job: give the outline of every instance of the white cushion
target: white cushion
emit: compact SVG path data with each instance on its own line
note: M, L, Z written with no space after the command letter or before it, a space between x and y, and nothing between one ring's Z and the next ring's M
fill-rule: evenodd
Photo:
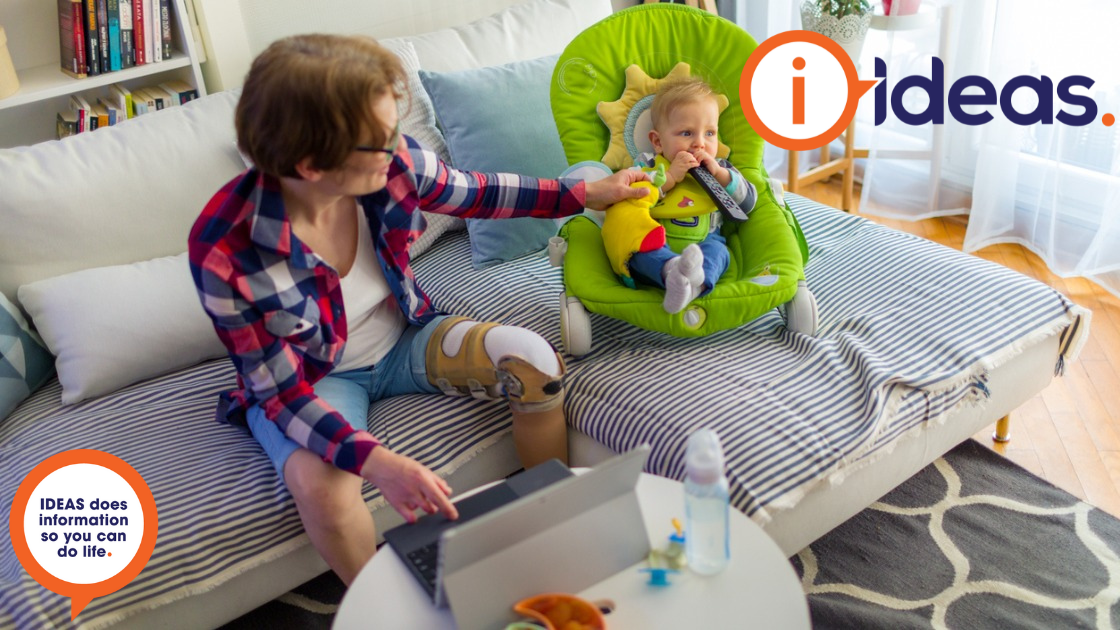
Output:
M389 39L379 42L399 58L406 74L405 97L398 104L399 108L401 130L434 151L445 161L449 160L449 154L443 134L436 128L436 120L432 103L418 76L420 65L412 42L404 39Z
M225 356L226 352L200 302L190 274L187 253L138 263L84 270L24 285L17 290L19 298L52 354L63 390L61 403L69 404L115 391L136 382L194 365L205 360Z
M215 191L244 168L234 146L233 114L237 95L221 92L182 106L141 116L106 129L23 148L0 150L0 285L0 291L14 300L17 286L81 269L141 261L184 252L190 227Z
M402 39L395 39L380 42L399 58L405 70L407 84L404 89L408 98L400 100L399 107L401 130L435 152L445 161L451 161L443 134L436 128L436 120L432 104L418 77L419 65L414 47L410 41ZM466 229L465 221L459 218L440 214L423 212L428 225L423 234L410 246L410 257L414 259L423 254L439 236L450 230Z
M573 38L587 27L610 15L612 11L611 0L536 0L507 8L491 16L463 25L406 37L414 46L422 69L442 72L498 65L560 53Z

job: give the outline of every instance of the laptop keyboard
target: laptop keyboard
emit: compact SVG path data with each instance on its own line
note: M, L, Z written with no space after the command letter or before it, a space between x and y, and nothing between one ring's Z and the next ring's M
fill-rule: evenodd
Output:
M409 560L413 566L420 574L428 585L434 589L437 567L438 541L417 549L407 554Z
M459 517L457 521L450 521L440 514L423 515L415 524L398 526L386 532L385 539L429 594L435 596L437 574L439 566L440 536L444 530L463 524L544 486L571 475L570 471L557 462L553 465L543 467L534 475L527 473L515 476L506 482L481 491L455 502Z

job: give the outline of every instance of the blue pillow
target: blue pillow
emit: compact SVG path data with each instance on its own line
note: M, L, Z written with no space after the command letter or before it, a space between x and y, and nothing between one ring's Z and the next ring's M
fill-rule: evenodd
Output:
M460 169L487 172L508 172L544 178L556 178L568 166L551 111L549 93L552 74L558 55L503 65L448 73L419 72L420 79L433 104L437 120L446 140L453 166ZM503 220L468 220L473 266L479 269L545 248L549 237L556 235L558 224L552 219L519 218Z
M30 331L28 324L19 311L4 295L0 293L0 421L6 418L17 406L54 373L53 357L36 335Z

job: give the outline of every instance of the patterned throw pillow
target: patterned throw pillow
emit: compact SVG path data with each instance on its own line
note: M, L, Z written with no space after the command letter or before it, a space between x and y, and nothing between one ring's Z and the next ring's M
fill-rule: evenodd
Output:
M0 422L4 419L27 397L54 374L54 365L52 356L36 333L32 331L18 309L4 295L0 293Z
M407 96L399 102L399 110L401 130L435 152L446 162L450 163L450 157L444 136L436 126L436 120L432 104L418 77L419 63L414 46L410 41L398 39L389 39L379 42L396 55L401 61L407 77L407 84L402 91ZM460 230L466 227L462 219L440 214L423 212L428 224L426 230L410 247L410 256L414 259L424 253L439 236L448 231Z
M451 162L456 168L485 172L505 172L554 179L568 166L549 104L550 83L558 54L539 58L455 72L438 73L421 70L419 76L429 96L451 155ZM546 246L549 238L556 235L558 224L552 219L519 218L502 220L468 220L473 267L480 269L541 250Z

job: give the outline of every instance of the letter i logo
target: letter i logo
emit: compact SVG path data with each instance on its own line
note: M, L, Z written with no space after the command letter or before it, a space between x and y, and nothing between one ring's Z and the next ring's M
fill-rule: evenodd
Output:
M792 78L793 84L792 88L793 90L793 124L801 125L805 123L805 76L795 76ZM802 57L796 57L792 63L794 69L800 71L804 69L806 64Z
M749 56L744 66L739 85L740 105L751 128L770 144L788 150L809 150L818 148L840 136L854 118L860 97L873 87L877 81L860 80L853 61L836 42L820 34L807 31L785 31L764 41Z

